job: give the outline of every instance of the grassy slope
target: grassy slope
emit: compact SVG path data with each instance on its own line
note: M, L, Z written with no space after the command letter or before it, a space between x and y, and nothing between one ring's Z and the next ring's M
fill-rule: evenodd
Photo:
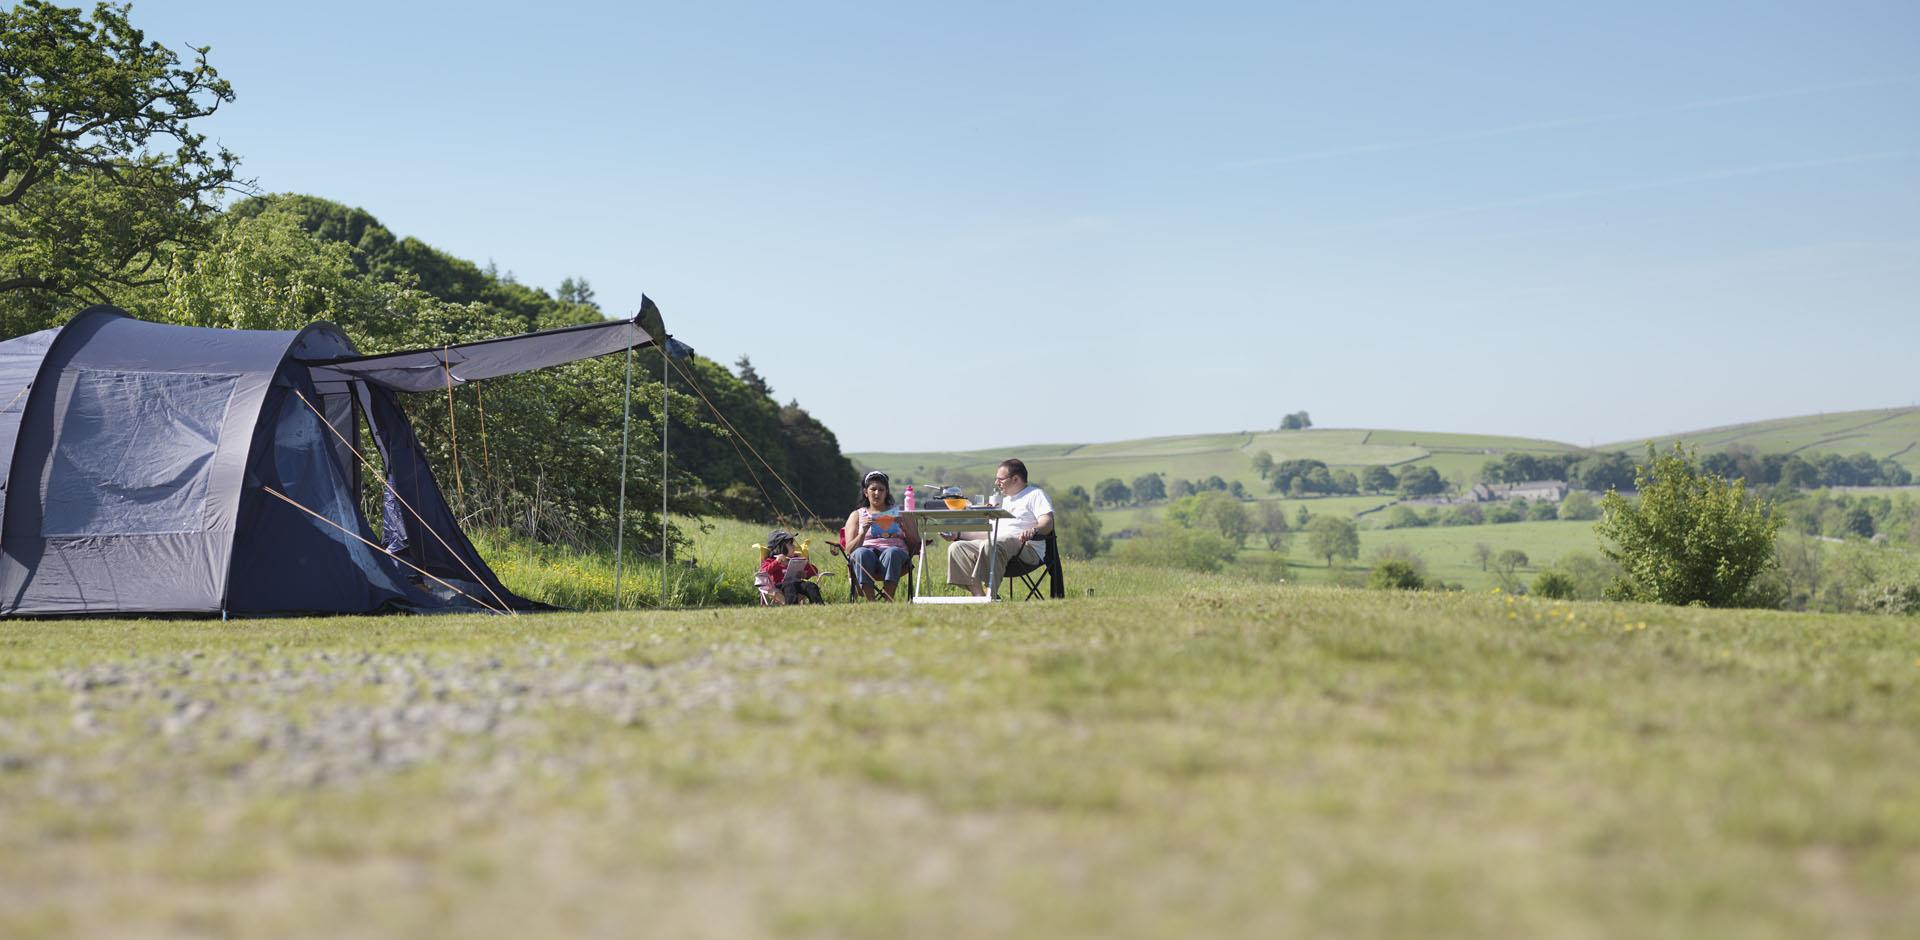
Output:
M1361 565L1365 565L1379 547L1390 544L1411 548L1427 563L1429 575L1473 589L1486 589L1498 583L1493 573L1482 571L1472 556L1472 545L1483 542L1497 551L1516 549L1526 553L1533 563L1518 572L1526 580L1558 558L1576 552L1598 555L1598 543L1591 521L1554 521L1470 526L1384 529L1384 514L1370 511L1393 503L1392 496L1363 496L1273 500L1286 508L1290 524L1301 507L1316 515L1353 515L1361 518ZM1331 583L1337 573L1327 569L1324 559L1309 556L1304 535L1296 533L1285 561L1287 579L1310 583ZM1106 534L1141 529L1158 519L1165 506L1102 509L1096 513ZM1259 535L1249 537L1238 563L1244 569L1272 574L1271 553L1265 550Z
M1077 566L1073 600L984 610L866 606L517 618L349 618L244 622L0 622L0 936L438 936L471 938L634 933L681 937L1613 936L1700 937L1903 936L1920 915L1920 642L1911 620L1535 603L1488 595L1395 595L1261 586L1096 565Z
M1157 471L1194 480L1216 475L1230 481L1237 479L1257 494L1267 489L1251 468L1250 455L1264 449L1278 460L1314 457L1335 466L1427 464L1454 481L1470 481L1489 458L1506 452L1551 453L1577 449L1573 445L1540 439L1391 430L1316 429L1302 432L1265 431L1158 438L1098 444L1047 444L965 452L927 453L865 453L848 455L861 467L879 466L933 484L941 481L921 478L934 467L945 466L988 475L997 461L1014 454L1027 461L1036 478L1060 487L1078 484L1090 488L1101 479L1116 477L1129 482L1138 475ZM1899 408L1795 417L1692 431L1652 439L1662 447L1681 439L1709 451L1740 443L1762 452L1816 451L1849 454L1864 450L1882 458L1891 456L1920 474L1920 408ZM1614 443L1598 449L1640 452L1646 439Z
M1361 530L1361 557L1354 566L1365 566L1381 547L1398 546L1413 550L1425 563L1429 578L1482 591L1498 583L1495 574L1482 570L1473 556L1473 546L1483 542L1496 553L1513 548L1528 554L1531 563L1515 572L1525 581L1560 558L1577 552L1598 556L1598 544L1591 522L1554 521L1472 526ZM1297 536L1286 555L1288 579L1306 583L1328 583L1337 575L1326 567L1325 559L1310 555L1304 536ZM1252 570L1262 570L1271 554L1258 547L1258 537L1254 537L1239 563Z
M1812 451L1847 454L1865 451L1881 458L1892 456L1909 469L1920 473L1920 408L1897 408L1795 417L1707 429L1652 439L1663 448L1680 439L1707 451L1739 444L1763 453ZM1609 449L1625 449L1636 453L1644 447L1644 440L1609 445Z
M960 469L987 478L998 461L1015 454L1027 463L1034 478L1058 489L1078 484L1089 489L1105 478L1128 480L1153 471L1192 480L1218 475L1226 481L1240 480L1253 493L1266 493L1268 486L1251 467L1252 454L1265 449L1277 460L1312 458L1336 467L1357 468L1374 464L1405 465L1431 464L1449 479L1467 480L1490 456L1510 450L1549 452L1571 450L1571 445L1541 440L1473 435L1332 429L1181 436L1084 445L1040 445L967 452L849 454L860 467L879 467L923 483L941 483L930 475L938 467Z

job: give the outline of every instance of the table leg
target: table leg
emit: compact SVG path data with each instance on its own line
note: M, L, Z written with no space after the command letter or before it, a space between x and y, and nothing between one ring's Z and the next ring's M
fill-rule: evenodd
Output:
M988 561L989 570L988 597L989 603L996 598L999 579L999 561L997 551L997 540L998 518L991 520L988 542L985 554Z
M910 603L917 601L921 595L924 582L926 557L925 551L928 542L923 533L920 539L920 550L917 556L919 561L915 566L913 582L910 586Z

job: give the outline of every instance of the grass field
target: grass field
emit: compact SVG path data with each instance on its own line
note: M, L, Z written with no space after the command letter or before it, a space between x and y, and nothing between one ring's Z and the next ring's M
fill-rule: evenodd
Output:
M1849 454L1866 451L1881 459L1891 457L1910 470L1920 473L1920 409L1911 407L1814 415L1743 424L1652 438L1663 449L1679 439L1708 452L1732 445L1748 446L1761 453L1815 452ZM1640 453L1646 441L1627 441L1608 447Z
M1376 511L1395 502L1389 495L1269 500L1285 507L1290 523L1302 507L1314 515L1346 515L1361 519L1361 558L1343 568L1365 567L1375 552L1385 545L1399 545L1416 552L1427 565L1428 576L1474 589L1492 588L1498 581L1493 573L1482 570L1472 554L1475 543L1487 544L1496 552L1514 548L1527 554L1533 563L1517 572L1525 581L1560 557L1577 551L1597 556L1599 544L1590 521L1551 521L1469 526L1384 529L1385 514ZM1328 569L1324 559L1310 556L1304 535L1296 534L1284 560L1284 578L1305 583L1333 583L1341 572ZM1104 508L1095 512L1106 534L1141 530L1162 516L1165 504L1155 506ZM1273 559L1257 534L1249 538L1237 564L1240 569L1269 578L1276 576Z
M1508 450L1552 452L1572 449L1570 444L1520 438L1352 429L1299 430L1196 435L1081 445L1040 445L968 452L918 453L868 453L848 455L858 466L884 468L897 477L933 484L948 482L934 478L936 468L958 469L988 479L998 462L1011 454L1021 456L1035 480L1060 490L1077 484L1091 490L1103 479L1117 478L1127 482L1147 473L1163 473L1167 478L1239 480L1251 493L1265 494L1269 485L1252 469L1252 454L1265 450L1276 460L1317 459L1335 467L1356 468L1372 465L1432 465L1447 479L1468 483L1486 461Z
M1495 553L1511 549L1527 553L1531 563L1516 572L1524 582L1557 559L1576 552L1598 556L1598 544L1591 521L1547 521L1475 526L1361 530L1361 557L1349 567L1365 567L1381 548L1393 545L1413 551L1425 562L1428 578L1481 591L1497 584L1496 574L1482 570L1472 551L1475 544L1486 544ZM1307 583L1327 583L1334 580L1338 570L1328 570L1325 559L1310 554L1304 537L1296 537L1285 557L1289 579ZM1272 554L1256 546L1258 538L1248 540L1251 547L1242 553L1241 565L1250 570L1263 570Z
M1035 479L1057 488L1080 485L1090 489L1101 480L1114 477L1130 483L1137 476L1153 472L1194 480L1217 475L1228 481L1239 480L1251 493L1265 494L1268 486L1252 469L1251 454L1265 449L1277 460L1309 458L1347 469L1372 465L1431 465L1456 485L1473 483L1485 462L1507 452L1550 453L1577 450L1574 445L1543 439L1394 430L1316 429L1304 431L1245 431L1090 444L1047 444L965 452L925 453L865 453L848 455L861 467L879 467L924 483L942 483L927 475L936 467L959 469L986 478L999 461L1012 454L1026 460ZM1920 407L1795 417L1687 432L1652 439L1663 448L1680 439L1707 452L1738 444L1764 452L1866 452L1895 459L1920 475ZM1648 439L1636 439L1595 448L1641 454Z
M192 621L0 622L0 937L527 937L559 935L709 937L1898 937L1920 919L1920 636L1911 620L1544 603L1493 595L1386 594L1267 586L1091 563L1072 567L1068 602L934 610L878 605L580 615Z

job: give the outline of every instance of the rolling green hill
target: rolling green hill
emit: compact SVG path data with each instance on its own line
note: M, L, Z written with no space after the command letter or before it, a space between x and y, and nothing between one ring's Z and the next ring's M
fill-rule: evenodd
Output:
M1277 461L1308 458L1321 460L1334 467L1351 469L1374 465L1430 464L1455 483L1468 482L1486 460L1511 450L1546 453L1576 450L1573 445L1544 440L1494 436L1354 429L1315 429L1300 431L1270 431L1166 437L1096 444L1045 444L972 451L908 453L857 453L847 455L863 469L879 468L914 482L932 484L947 482L942 471L960 471L975 477L990 477L999 460L1016 455L1026 462L1033 477L1059 489L1078 484L1089 489L1110 476L1130 482L1137 476L1158 471L1170 478L1201 480L1216 475L1229 482L1238 480L1252 493L1265 494L1269 488L1252 466L1252 455L1264 449Z
M1654 444L1663 448L1680 439L1705 451L1715 451L1738 445L1763 453L1813 452L1851 454L1866 451L1881 459L1891 458L1920 474L1920 408L1909 407L1811 415L1717 427L1652 438ZM1646 442L1638 440L1609 445L1602 449L1639 452Z
M918 483L943 483L942 470L955 470L977 477L990 477L994 466L1009 455L1023 458L1036 478L1058 489L1078 484L1091 490L1098 481L1112 477L1128 482L1145 473L1162 472L1169 478L1239 480L1252 494L1266 495L1267 485L1252 468L1251 456L1264 449L1277 461L1312 457L1337 468L1359 468L1371 465L1431 465L1454 484L1472 483L1484 462L1507 452L1552 453L1579 450L1573 444L1541 439L1396 430L1314 429L1299 431L1249 431L1151 438L1107 443L1029 445L971 451L908 453L867 452L847 455L863 469L880 468ZM1663 448L1680 439L1707 452L1738 445L1763 453L1780 452L1866 453L1895 460L1920 475L1920 408L1898 408L1812 415L1747 423L1614 443L1594 449L1640 454L1648 440Z

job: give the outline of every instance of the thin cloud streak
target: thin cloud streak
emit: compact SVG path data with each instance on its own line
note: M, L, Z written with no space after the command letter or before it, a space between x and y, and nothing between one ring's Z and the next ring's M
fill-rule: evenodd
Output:
M1799 97L1833 91L1903 84L1915 81L1919 76L1908 75L1890 78L1820 85L1791 90L1709 99L1659 108L1545 120L1412 140L1366 144L1239 161L1220 166L1221 170L1242 170L1319 161L1349 156L1406 150L1420 147L1477 141L1542 130L1587 126Z
M1785 172L1909 159L1917 155L1909 150L1859 154L1814 160L1777 162L1739 167L1663 179L1619 184L1605 187L1550 192L1351 224L1342 228L1371 228L1406 224L1500 209L1519 208L1562 202L1620 195Z

